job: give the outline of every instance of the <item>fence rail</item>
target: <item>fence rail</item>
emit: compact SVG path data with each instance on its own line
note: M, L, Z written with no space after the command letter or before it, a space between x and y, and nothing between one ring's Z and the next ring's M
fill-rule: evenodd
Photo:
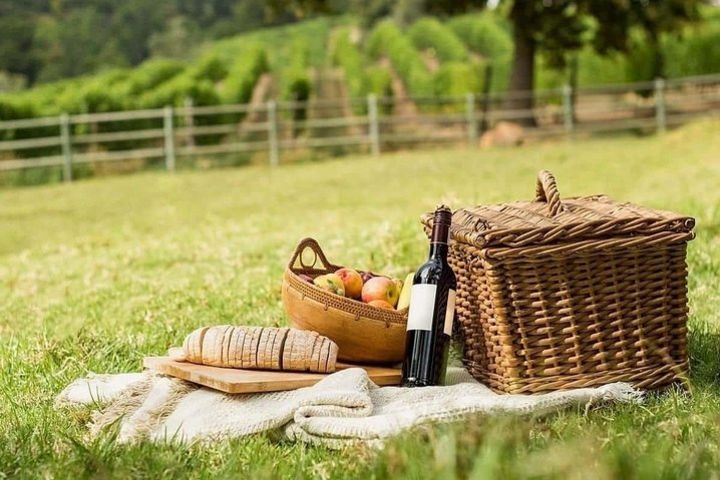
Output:
M45 168L60 168L65 181L72 181L74 170L82 165L98 165L109 162L161 160L167 170L174 171L179 160L220 155L256 155L261 152L272 166L282 163L284 151L299 150L332 149L335 154L362 151L377 155L386 150L421 144L463 142L475 147L498 122L530 122L524 133L526 138L601 133L625 130L662 131L702 116L720 114L720 76L712 75L574 89L569 87L532 92L492 93L469 93L463 96L429 97L377 97L341 99L312 99L306 102L278 102L271 100L262 104L194 106L188 100L183 106L131 111L92 113L0 121L0 172ZM509 109L510 101L533 98L533 107L529 109Z

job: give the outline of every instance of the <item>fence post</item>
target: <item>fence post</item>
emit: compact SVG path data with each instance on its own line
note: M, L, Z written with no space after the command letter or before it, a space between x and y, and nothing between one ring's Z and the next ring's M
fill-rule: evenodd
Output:
M468 124L468 128L467 132L468 136L468 141L470 146L475 146L477 141L478 133L478 127L477 118L475 112L475 107L476 99L474 93L468 93L466 96L466 119Z
M67 182L72 182L72 170L73 156L72 149L71 126L70 117L67 113L63 113L59 118L61 148L64 161L63 164L63 180Z
M380 154L380 142L378 118L377 98L373 93L367 96L368 116L368 133L371 150L372 155L376 156Z
M175 170L175 160L174 129L173 122L174 112L172 106L166 106L164 109L163 123L164 131L164 149L166 170L171 172Z
M278 128L277 121L277 103L273 100L269 100L266 105L267 105L268 138L270 165L274 167L279 164Z
M654 87L655 109L657 130L660 134L666 131L667 123L666 113L665 90L665 80L661 78L656 78L654 82Z
M193 111L194 103L192 97L186 97L184 104L184 125L186 128L186 143L188 147L194 147L194 135L193 131L194 123L194 115Z
M563 116L565 131L570 136L574 131L575 126L574 123L573 88L569 85L565 84L562 88Z

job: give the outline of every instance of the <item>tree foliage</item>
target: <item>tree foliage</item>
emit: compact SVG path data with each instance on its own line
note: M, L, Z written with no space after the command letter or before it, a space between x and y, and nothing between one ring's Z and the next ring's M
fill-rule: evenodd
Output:
M0 0L0 72L22 76L30 84L86 74L106 68L138 65L152 55L183 59L204 40L240 33L261 27L296 21L299 16L287 9L281 13L274 12L263 0L63 0Z

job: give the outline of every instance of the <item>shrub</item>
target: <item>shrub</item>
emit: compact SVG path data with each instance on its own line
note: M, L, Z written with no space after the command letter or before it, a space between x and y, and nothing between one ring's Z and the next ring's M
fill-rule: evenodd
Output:
M364 97L368 92L368 80L364 66L364 59L359 47L351 40L351 32L349 28L345 28L337 31L334 40L334 48L331 56L333 64L341 67L344 71L345 77L349 92L351 97Z
M215 54L209 54L202 57L195 63L188 67L187 75L196 80L206 79L214 83L218 82L226 77L228 73L227 65Z
M592 86L600 84L604 84L621 83L626 81L627 60L625 56L618 54L603 56L599 54L589 47L580 51L578 55L578 86Z
M183 106L186 99L191 99L194 105L214 105L220 103L220 99L213 84L208 80L195 80L188 75L183 74L165 82L156 88L142 95L139 102L141 108L159 108L170 105L177 106Z
M441 65L434 77L434 86L436 95L441 96L459 96L480 91L482 86L482 66L476 63L448 62Z
M14 120L28 118L37 116L37 112L31 103L24 99L9 95L0 95L0 121ZM22 133L26 133L30 130L16 130L2 129L0 132L0 141L11 140L26 137Z
M13 96L5 95L0 97L0 120L12 120L32 117L36 115L36 111L29 102L14 98ZM0 131L0 132L1 133L9 132L6 130Z
M403 35L397 26L390 21L382 21L373 31L368 40L368 52L374 59L383 56L387 56L396 72L403 80L412 95L421 96L433 95L433 84L432 77L421 56L407 37Z
M306 44L302 42L294 44L288 66L282 69L280 73L281 89L281 95L283 99L297 101L303 101L308 99L310 95L312 85L310 77L308 73L309 63L309 52Z
M64 92L70 89L77 89L81 87L81 82L87 79L70 79L46 84L42 84L34 88L13 94L13 98L32 107L35 116L49 116L61 114L63 112L58 104L58 99L62 96Z
M109 72L85 79L78 83L77 87L64 89L58 97L56 102L61 112L71 113L91 113L116 111L124 109L126 105L127 93L119 86L127 78L130 73L126 70Z
M374 94L380 97L389 97L393 95L391 84L392 81L390 73L384 68L376 66L372 66L366 69L368 93Z
M232 103L245 103L249 101L254 87L258 79L261 75L269 70L268 61L264 49L257 45L253 45L246 50L239 56L234 64L230 66L228 74L224 82L222 97L225 102Z
M465 46L451 29L444 25L434 18L423 18L411 26L408 33L415 47L422 49L433 49L441 61L464 61L468 59L468 52Z
M689 31L680 39L673 36L666 37L662 43L665 60L665 72L668 77L678 77L690 75L700 75L720 72L720 21L716 19L714 23L707 23L698 29Z
M462 41L471 50L481 55L487 59L495 60L503 58L511 54L512 50L512 41L507 30L502 27L501 20L493 15L486 13L481 14L471 14L459 16L452 19L448 22L448 26Z
M185 68L182 63L174 60L161 59L151 60L142 63L138 68L134 69L125 82L125 88L128 95L136 95L152 89L182 72Z

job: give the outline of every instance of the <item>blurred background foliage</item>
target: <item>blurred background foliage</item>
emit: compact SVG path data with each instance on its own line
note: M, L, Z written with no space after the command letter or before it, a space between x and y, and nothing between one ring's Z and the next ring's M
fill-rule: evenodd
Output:
M568 82L583 86L720 72L720 8L698 0L643 0L596 2L577 0L530 1L526 2L470 0L453 2L433 0L308 0L283 2L251 0L125 0L0 0L0 119L143 108L183 104L188 98L197 105L248 102L260 77L267 72L274 78L273 95L286 100L308 99L313 93L318 72L333 68L342 72L349 96L392 95L394 77L410 96L460 95L484 90L503 91L513 87L518 56L513 47L520 41L513 33L526 15L534 15L538 26L532 33L534 68L530 76L529 88L554 88ZM491 84L486 86L484 70L492 66ZM528 12L517 10L531 4Z

